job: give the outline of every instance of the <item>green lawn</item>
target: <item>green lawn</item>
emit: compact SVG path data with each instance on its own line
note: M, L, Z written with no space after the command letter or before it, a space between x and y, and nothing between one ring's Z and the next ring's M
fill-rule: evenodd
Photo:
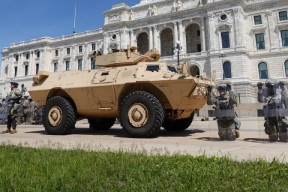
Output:
M232 161L227 158L209 158L202 156L196 157L185 155L174 155L170 156L158 155L133 154L121 151L117 152L96 152L80 150L68 150L38 149L25 147L0 145L0 191L19 191L23 192L44 191L82 191L127 191L131 192L144 191L205 191L288 191L288 164L283 164L276 161L269 163L262 160L256 161L236 162Z

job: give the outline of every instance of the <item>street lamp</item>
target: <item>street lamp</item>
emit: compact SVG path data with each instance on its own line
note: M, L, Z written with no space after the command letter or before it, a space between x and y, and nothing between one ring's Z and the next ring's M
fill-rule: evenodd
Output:
M227 57L226 56L223 52L222 50L221 53L219 57L220 58L222 58L222 68L223 76L223 81L225 77L224 68L223 60L225 60L223 58Z
M178 67L180 65L180 61L179 54L182 49L182 46L180 46L180 42L178 39L176 42L176 46L174 48L174 53L178 52L177 53L177 57Z

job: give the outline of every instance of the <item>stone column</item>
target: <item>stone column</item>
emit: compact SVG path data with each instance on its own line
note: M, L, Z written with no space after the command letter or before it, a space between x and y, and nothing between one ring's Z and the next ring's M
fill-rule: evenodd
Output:
M108 52L108 47L109 43L108 38L109 38L107 33L106 32L102 35L104 36L103 41L103 54L107 54Z
M151 30L153 30L151 25L150 27L149 25L149 49L152 49L153 47L153 31Z
M35 62L36 56L35 57L36 52L34 51L30 51L29 53L30 55L29 60L28 75L35 75L36 73L36 63L39 61Z
M135 30L132 30L131 33L131 44L137 47L137 41L135 33Z
M160 37L158 36L160 36L158 32L157 25L155 25L153 26L154 32L154 48L155 48L161 53L160 47L160 43L159 39Z
M213 13L209 13L208 15L209 29L210 43L209 41L210 46L210 48L209 46L210 51L215 51L215 45L216 47L215 42L217 38L215 32L215 26L214 17L215 17ZM220 37L218 35L218 41ZM213 38L214 37L216 38Z
M182 21L178 21L179 25L179 35L180 45L182 46L182 50L185 55L186 51L184 50L186 50L186 46L183 45L185 45L183 35L183 28Z
M178 22L174 22L174 32L173 30L174 38L174 47L176 45L176 41L179 40L178 37L177 23Z
M204 16L201 16L201 27L200 25L201 31L201 48L202 50L200 51L205 52L206 52L206 38L205 29L205 25Z

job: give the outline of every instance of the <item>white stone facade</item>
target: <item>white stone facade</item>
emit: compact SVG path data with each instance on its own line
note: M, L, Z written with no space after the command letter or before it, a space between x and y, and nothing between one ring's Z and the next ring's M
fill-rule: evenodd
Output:
M4 98L9 91L9 83L12 77L20 84L24 83L28 90L32 83L32 77L40 70L54 71L54 67L59 71L65 71L69 63L69 70L84 70L91 69L91 59L93 51L97 50L104 54L113 49L126 48L128 44L137 46L139 52L143 53L154 47L160 51L162 56L161 60L177 64L177 52L173 51L179 39L182 48L180 52L180 62L187 61L194 65L195 74L210 76L214 69L217 73L217 79L227 79L233 82L234 91L241 94L241 102L256 102L256 83L269 78L274 78L278 80L288 80L288 0L141 0L139 4L131 7L123 3L114 5L111 10L104 12L104 25L100 29L54 38L45 37L25 42L16 43L2 50L2 63L0 89ZM17 74L14 72L17 66ZM70 53L66 52L70 49Z

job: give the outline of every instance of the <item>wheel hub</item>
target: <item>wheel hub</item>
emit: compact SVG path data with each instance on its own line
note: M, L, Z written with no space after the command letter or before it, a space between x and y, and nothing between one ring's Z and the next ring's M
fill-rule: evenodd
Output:
M58 106L54 106L49 110L48 114L48 118L49 122L52 126L56 126L60 124L62 120L62 111Z
M141 127L146 124L146 123L148 119L148 111L147 109L144 105L140 103L135 103L137 104L132 105L129 110L128 113L129 122L135 127Z

